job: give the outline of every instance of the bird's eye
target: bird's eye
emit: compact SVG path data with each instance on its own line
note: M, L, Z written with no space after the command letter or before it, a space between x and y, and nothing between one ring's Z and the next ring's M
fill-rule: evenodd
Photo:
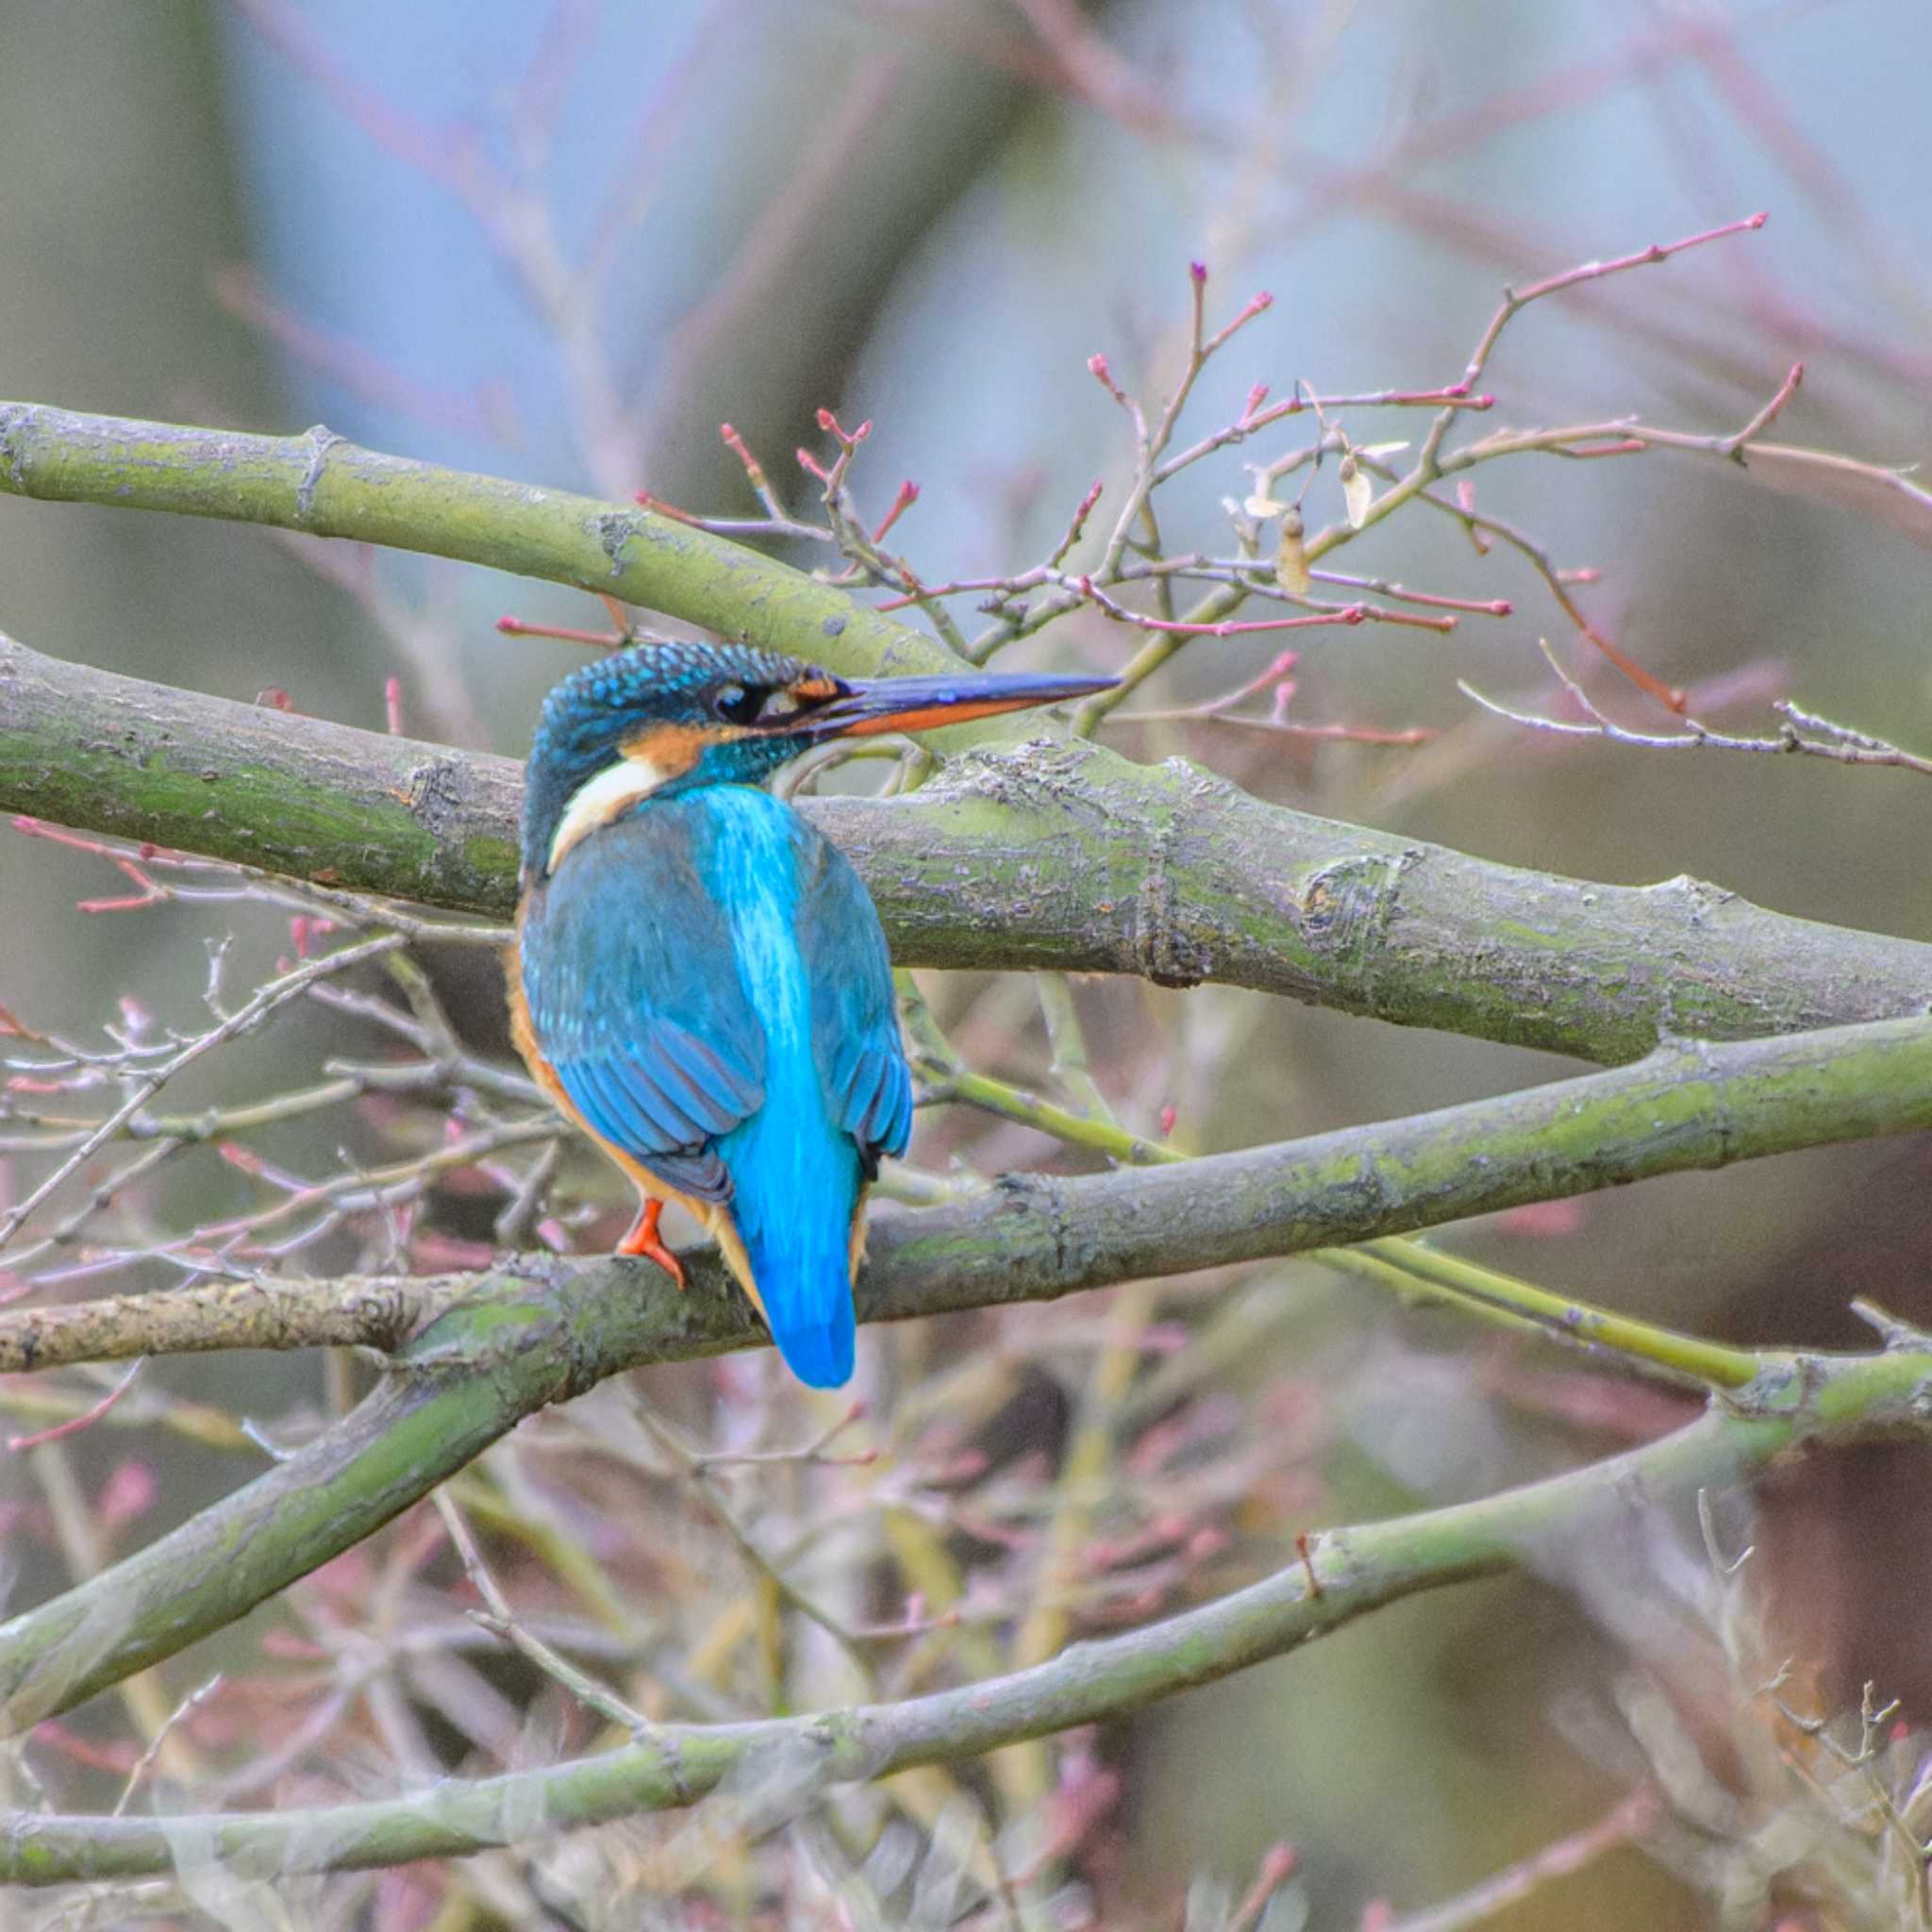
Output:
M757 722L769 693L765 688L728 683L718 688L713 698L713 707L718 715L726 722L746 726Z

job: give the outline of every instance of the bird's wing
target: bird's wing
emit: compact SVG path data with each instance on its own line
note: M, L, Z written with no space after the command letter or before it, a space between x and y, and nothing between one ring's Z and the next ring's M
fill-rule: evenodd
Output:
M902 1156L910 1139L913 1106L912 1083L901 1041L887 944L873 902L852 866L837 849L822 840L802 882L798 912L799 943L810 969L814 1056L831 1116L858 1143L867 1179L875 1177L880 1155Z
M662 809L614 824L575 847L526 911L521 941L522 978L532 1029L561 1087L592 1129L682 1193L720 1203L732 1195L732 1181L712 1143L756 1112L764 1098L765 1038L742 993L728 924L697 876L680 821Z

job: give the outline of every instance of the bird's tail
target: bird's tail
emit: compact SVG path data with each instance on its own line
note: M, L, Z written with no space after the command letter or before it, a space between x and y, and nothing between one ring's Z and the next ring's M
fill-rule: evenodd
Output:
M792 1374L813 1388L836 1388L850 1379L854 1365L856 1330L850 1258L850 1233L822 1213L777 1218L775 1225L742 1231L752 1280L775 1343Z
M817 1074L808 1059L788 1065L775 1055L767 1071L766 1105L721 1141L718 1151L735 1186L725 1209L740 1253L726 1241L724 1252L763 1314L783 1359L801 1381L813 1388L836 1388L851 1378L855 1356L853 1223L864 1191L858 1151L851 1138L824 1119Z

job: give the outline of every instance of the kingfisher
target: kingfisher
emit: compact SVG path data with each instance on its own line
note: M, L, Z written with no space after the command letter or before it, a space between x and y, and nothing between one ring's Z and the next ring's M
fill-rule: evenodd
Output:
M517 928L506 961L514 1040L532 1074L559 1108L636 1184L640 1211L616 1253L651 1258L684 1287L684 1269L658 1234L662 1205L677 1202L714 1238L792 1372L809 1387L836 1387L850 1377L855 1351L854 1281L864 1242L864 1200L883 1157L903 1155L910 1134L914 1092L900 1037L886 940L868 891L842 853L759 782L799 753L835 739L918 731L1090 694L1111 687L1112 678L979 674L850 682L803 660L743 644L676 641L633 646L586 666L553 689L543 706L526 767Z

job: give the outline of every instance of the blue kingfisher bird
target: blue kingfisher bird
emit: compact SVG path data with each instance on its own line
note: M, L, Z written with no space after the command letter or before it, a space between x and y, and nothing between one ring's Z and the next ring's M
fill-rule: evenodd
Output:
M514 1040L537 1081L637 1186L641 1212L616 1252L650 1257L684 1285L683 1268L657 1233L663 1202L685 1206L717 1241L792 1372L810 1387L837 1387L852 1374L855 1341L853 1283L864 1243L863 1200L883 1155L902 1155L909 1138L914 1095L898 1027L886 940L871 898L847 859L792 808L757 787L802 751L836 738L918 731L1095 692L1114 679L977 674L858 682L761 648L691 641L637 646L585 666L548 694L526 765L516 937L507 962Z

